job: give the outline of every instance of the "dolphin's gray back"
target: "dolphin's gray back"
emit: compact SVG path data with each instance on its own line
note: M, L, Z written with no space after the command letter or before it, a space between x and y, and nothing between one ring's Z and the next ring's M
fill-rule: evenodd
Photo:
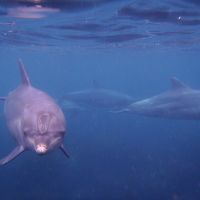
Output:
M126 107L128 105L133 102L133 98L128 95L120 93L115 91L104 89L87 89L89 90L85 90L74 92L68 93L65 97L66 100L73 101L79 104L84 106L88 106L98 108L108 108L112 109L114 108L118 108L118 109Z

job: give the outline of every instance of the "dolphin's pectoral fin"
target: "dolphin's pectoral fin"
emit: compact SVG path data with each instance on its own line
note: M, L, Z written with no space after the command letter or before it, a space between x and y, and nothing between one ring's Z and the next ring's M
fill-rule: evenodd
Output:
M17 146L11 153L4 158L0 160L0 165L4 165L8 163L10 161L14 159L24 151L24 147L22 146Z
M68 159L70 157L68 153L63 144L60 146L60 149L64 154Z

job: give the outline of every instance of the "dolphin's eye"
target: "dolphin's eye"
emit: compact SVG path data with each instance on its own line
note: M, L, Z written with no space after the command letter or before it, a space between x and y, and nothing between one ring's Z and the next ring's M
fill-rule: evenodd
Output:
M60 137L64 137L65 132L63 131L59 131L61 132L57 132L53 133L53 137L56 138Z
M26 137L28 134L28 132L24 131L23 133Z
M62 132L59 132L59 135L62 137L64 137L65 132L64 131L60 131Z
M29 136L34 135L34 132L32 131L25 131L23 132L24 136Z
M66 132L62 131L61 130L60 135L64 135L65 133Z

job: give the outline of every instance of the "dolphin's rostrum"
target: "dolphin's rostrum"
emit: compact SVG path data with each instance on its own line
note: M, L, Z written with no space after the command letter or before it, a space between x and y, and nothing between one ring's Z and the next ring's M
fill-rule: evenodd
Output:
M15 158L25 150L34 150L38 154L42 155L47 153L57 148L61 149L67 157L69 157L64 147L63 143L64 137L66 130L66 123L64 115L60 108L51 97L44 92L31 86L31 83L24 66L21 60L19 58L19 65L22 81L21 85L13 91L9 93L7 97L1 97L0 99L5 101L4 111L8 127L12 135L17 141L18 145L11 153L0 161L0 165L4 165Z

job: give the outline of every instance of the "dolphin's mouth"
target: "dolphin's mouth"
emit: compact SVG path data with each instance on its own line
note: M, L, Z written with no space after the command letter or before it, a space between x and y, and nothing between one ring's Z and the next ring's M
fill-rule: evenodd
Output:
M47 151L47 145L43 143L39 143L41 144L37 144L35 150L38 154L45 154Z

